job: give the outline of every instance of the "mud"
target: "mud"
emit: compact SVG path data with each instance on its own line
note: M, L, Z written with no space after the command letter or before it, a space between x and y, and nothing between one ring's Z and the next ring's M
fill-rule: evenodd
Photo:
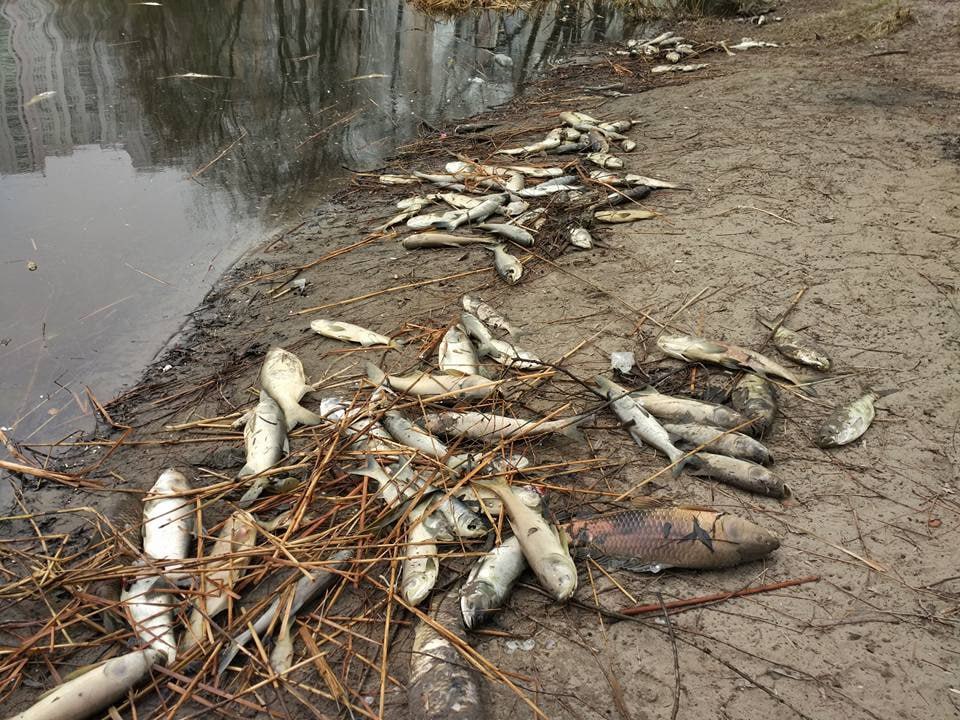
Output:
M392 239L375 239L334 257L332 252L358 242L391 211L392 191L349 188L298 227L280 233L221 280L176 344L147 372L141 385L109 407L115 422L136 429L95 475L111 490L90 494L31 479L22 480L23 505L31 511L90 504L121 517L135 511L136 497L167 464L233 472L240 440L212 434L188 445L162 426L237 412L250 402L261 356L272 343L298 351L311 379L329 378L329 393L361 374L359 363L370 358L400 371L415 361L415 352L349 351L308 331L310 319L328 314L390 334L404 327L445 328L465 291L477 292L525 329L523 344L550 360L589 340L566 364L581 378L606 370L609 351L634 350L642 368L665 368L652 340L659 327L645 317L688 331L760 348L768 333L755 318L776 316L803 286L809 288L789 320L831 352L836 369L813 400L782 392L781 416L766 439L795 498L785 505L691 477L658 478L653 490L737 513L783 535L782 547L766 561L724 571L638 575L583 566L577 600L607 608L682 598L817 574L818 582L671 615L672 640L662 617L619 622L574 604L559 607L531 589L521 588L495 626L535 645L520 651L505 637L477 636L476 648L530 692L548 718L670 718L674 710L675 652L679 670L679 717L934 718L957 716L956 671L960 650L956 629L960 584L956 577L958 426L960 419L958 166L943 135L956 136L960 54L948 43L927 41L957 33L960 8L950 3L912 2L916 22L887 37L866 39L893 4L847 3L842 12L824 0L791 3L777 11L785 20L762 27L708 21L681 28L687 37L769 40L785 47L708 57L709 70L623 99L584 100L581 93L553 94L542 107L535 92L510 121L530 127L550 112L572 106L605 117L635 117L638 150L626 158L629 170L684 183L690 191L660 191L644 203L663 213L662 219L596 230L598 249L531 261L519 286L500 284L483 249L405 252ZM877 421L860 442L833 452L816 449L811 439L831 406L849 399L863 386L900 389L879 403ZM591 454L624 460L623 470L585 473L566 483L621 492L663 465L601 422L589 432ZM496 719L529 712L509 690L488 685L488 706ZM297 276L307 280L304 295L252 277L317 262ZM389 672L406 678L410 632L400 629ZM49 518L43 531L70 533L79 545L85 520ZM543 445L544 458L582 458L585 448L558 442ZM405 692L389 686L386 717L405 717ZM75 449L74 466L91 463L106 449ZM558 400L548 388L528 402L534 411ZM35 693L28 687L15 694L14 709ZM477 274L438 282L426 281L482 268ZM12 532L34 532L20 521L6 523ZM29 680L42 683L41 668L29 667ZM379 693L375 675L361 692ZM908 54L874 55L888 49L908 49ZM400 168L421 167L406 156ZM294 703L291 716L308 716Z

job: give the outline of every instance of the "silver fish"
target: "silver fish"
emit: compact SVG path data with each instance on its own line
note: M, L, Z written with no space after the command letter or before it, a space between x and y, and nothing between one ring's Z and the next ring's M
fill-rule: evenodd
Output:
M502 213L507 216L513 218L521 215L529 209L530 205L525 201L519 198L508 203L503 209Z
M731 392L731 405L746 418L752 419L751 424L743 430L761 438L772 425L778 410L776 389L774 385L760 376L749 373L745 373L734 386Z
M357 325L345 322L326 319L318 319L311 322L310 326L313 331L320 335L342 341L356 343L366 347L382 345L397 348L397 343L387 336Z
M662 334L657 339L657 345L666 355L689 362L701 361L717 364L727 368L751 371L763 376L775 376L783 378L809 394L816 394L809 388L803 388L801 379L790 370L761 354L732 344L688 335L670 335Z
M775 43L754 40L750 38L744 37L738 44L728 46L732 50L736 50L741 51L756 48L770 47L775 48L779 47L779 45Z
M594 218L599 221L610 223L620 223L633 222L639 220L650 219L658 216L658 213L640 208L627 208L629 209L611 210L602 210L598 211L594 214Z
M461 611L464 626L471 630L486 622L503 607L516 582L528 566L517 536L511 536L482 557L473 567L464 586L460 589Z
M533 235L523 228L515 225L495 223L483 223L476 226L480 229L485 230L495 235L505 238L525 247L532 247L535 242Z
M426 232L408 236L401 241L402 247L407 250L431 248L460 247L472 245L491 245L495 243L490 237L463 236L444 233Z
M318 424L323 421L320 416L302 407L299 402L306 393L312 391L313 387L307 384L302 363L296 355L282 348L274 347L267 352L259 375L261 387L275 400L282 410L288 431L294 428L297 424L312 425Z
M780 325L774 332L772 340L775 348L785 357L798 363L809 366L821 371L828 371L831 366L831 361L828 355L821 348L798 333ZM761 319L761 323L772 330L773 324Z
M467 214L465 222L474 223L479 221L481 222L492 215L499 214L502 208L504 203L508 201L509 197L505 195L495 195L489 197L481 203L473 208L463 211Z
M511 335L517 335L519 331L516 326L511 323L491 306L477 297L467 294L462 297L462 306L466 311L475 315L483 322L493 327L501 329Z
M592 249L593 245L593 240L591 234L585 228L579 227L573 227L569 229L568 237L571 245L581 249Z
M508 284L516 284L522 276L523 270L523 265L517 258L507 252L503 245L499 244L485 247L493 252L496 271Z
M194 500L183 495L191 489L184 475L173 469L167 469L159 477L149 492L144 504L143 513L143 551L146 556L154 560L183 560L188 557L194 526ZM183 566L179 563L165 566L163 572L171 579L179 579L184 575L177 570Z
M680 187L679 185L674 183L660 180L655 178L633 174L627 174L624 178L625 185L638 186L642 185L653 188L666 189L676 189Z
M611 408L624 425L630 435L638 445L648 445L667 455L672 463L676 463L672 470L673 477L679 476L685 462L683 458L685 454L672 443L668 433L659 423L654 416L632 397L626 389L602 376L597 376L595 380L605 398L611 401Z
M499 150L494 154L507 155L524 155L545 152L558 146L562 141L562 129L557 128L550 131L544 139L538 142L529 145L503 150Z
M389 472L371 457L368 456L364 466L348 471L348 474L367 477L377 482L377 493L389 508L397 508L404 501L412 498L422 491L424 481L411 471L408 464L404 463L390 469L401 472Z
M518 538L525 558L544 589L559 602L567 600L575 592L578 582L576 567L570 555L565 534L561 533L540 514L520 501L509 486L502 482L481 483L500 496L514 534Z
M463 650L452 642L446 634L442 634L431 624L421 620L414 629L407 696L406 716L413 720L486 720L490 715L480 693L481 679L470 663L462 656ZM466 646L466 641L457 618L456 593L449 593L435 600L430 612L436 624L455 636Z
M767 464L773 460L769 451L763 444L748 436L737 432L728 432L712 427L694 424L663 423L663 427L672 436L688 443L696 447L703 446L706 451L748 460L761 464Z
M655 417L678 423L693 423L727 429L744 428L749 425L749 418L725 406L692 399L661 394L651 387L630 392L631 396Z
M475 208L484 202L485 198L471 196L459 193L440 193L437 197L453 207L453 208L465 210Z
M387 410L382 419L382 423L389 433L397 442L417 450L430 457L441 459L449 455L449 449L444 443L404 416L397 410Z
M659 74L673 72L680 72L684 73L691 72L705 68L709 66L709 64L703 63L698 63L696 64L683 64L661 65L654 66L650 71L653 74Z
M247 420L244 435L246 454L246 462L238 473L238 479L259 474L273 467L289 453L289 444L286 429L286 422L280 407L265 391L261 391L258 405L251 411L251 415Z
M28 100L23 106L24 109L28 108L46 99L52 98L57 95L57 91L45 91L35 95Z
M835 408L821 426L817 434L816 443L819 447L826 448L841 446L852 442L864 434L875 418L875 402L894 391L870 391L848 404Z
M418 212L425 207L435 202L438 196L436 195L430 195L428 196L416 196L409 198L402 199L396 203L396 207L401 210L414 211Z
M477 343L477 353L482 357L489 357L499 364L519 369L540 368L543 364L541 360L531 353L520 349L508 342L495 338L488 328L475 316L469 313L462 313L461 318L462 325L466 331Z
M159 580L156 576L139 578L123 589L120 600L126 611L135 635L145 645L164 655L168 666L172 666L177 657L177 646L174 634L173 609L170 595L156 591L155 587Z
M367 376L375 385L386 385L398 392L434 400L455 401L465 399L482 399L496 393L497 383L478 375L433 375L426 373L416 373L406 376L388 375L371 363L367 363Z
M604 169L620 169L624 167L623 160L607 152L593 152L586 155L586 159Z
M45 693L34 705L10 718L10 720L73 720L95 716L127 696L129 692L148 680L153 666L163 659L162 654L151 648L129 652L112 658L83 671Z
M528 438L553 433L564 435L571 439L582 441L583 437L577 426L586 419L586 415L555 420L531 420L502 416L489 413L448 411L437 413L428 413L424 419L426 427L432 432L448 436L459 436L496 443L504 439Z
M499 495L477 483L469 483L454 494L469 507L482 515L497 517L502 514L502 502ZM529 485L511 487L514 493L524 504L539 512L542 506L542 496L536 489ZM529 462L525 457L514 455L507 458L495 457L488 466L496 472L500 472L499 467L510 471L527 466Z
M438 214L418 215L407 220L406 224L410 229L417 230L423 230L432 228L450 230L456 229L460 225L466 222L466 211L462 210L453 210Z
M704 476L747 491L781 499L791 496L790 488L767 468L751 462L723 455L704 452L700 452L693 456L689 464L689 474Z
M561 184L547 185L542 183L536 186L525 188L518 192L518 196L530 198L543 197L553 194L577 190L583 187L578 184Z
M633 121L626 119L609 122L601 122L596 125L600 130L622 133L630 130L633 124Z
M476 350L467 335L466 331L462 325L457 324L450 327L446 332L439 345L438 352L438 365L441 371L450 375L457 375L474 376L478 374L479 364Z
M431 498L426 498L416 505L410 512L407 519L407 543L402 565L400 589L405 600L412 605L416 605L426 598L435 585L439 572L438 552L436 543L437 535L427 523L421 521L431 504Z
M415 184L418 182L417 177L393 175L381 175L378 179L380 184L393 186L396 185L406 185Z

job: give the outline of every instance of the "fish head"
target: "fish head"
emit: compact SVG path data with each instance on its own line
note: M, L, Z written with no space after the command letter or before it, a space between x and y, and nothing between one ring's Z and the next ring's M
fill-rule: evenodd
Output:
M460 594L461 615L466 628L473 629L485 623L497 610L500 600L494 587L489 582L474 581L466 583L461 589Z
M578 579L575 567L569 555L554 554L544 559L543 567L545 575L550 579L550 587L555 599L562 602L570 598L573 594L577 587Z
M456 518L458 534L462 537L473 538L482 537L486 535L489 529L487 523L483 517L478 515L472 511L466 506L459 508Z
M189 483L184 475L178 471L172 468L168 468L161 474L151 490L151 494L169 494L186 492L190 490Z
M726 515L717 519L715 534L716 540L735 545L741 562L745 562L763 557L780 547L780 538L764 528L744 519Z
M404 577L401 583L401 592L406 601L412 605L417 605L427 597L435 585L438 569L436 558L430 558L429 561L430 566L426 572L419 572L411 574L409 577Z
M686 360L686 354L689 350L693 342L693 338L687 335L669 335L663 334L658 337L656 341L657 346L666 354L670 356Z

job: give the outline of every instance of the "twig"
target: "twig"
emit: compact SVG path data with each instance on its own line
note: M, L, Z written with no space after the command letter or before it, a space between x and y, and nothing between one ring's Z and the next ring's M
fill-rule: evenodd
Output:
M673 706L671 716L671 720L676 720L679 709L681 690L681 678L679 662L679 656L676 639L671 621L666 607L664 604L661 593L657 592L656 595L658 601L659 607L662 611L666 626L672 646L674 665L675 681Z
M247 135L247 131L243 128L241 128L241 134L210 161L196 170L190 175L190 179L195 179L205 172L222 158Z
M808 576L800 578L753 587L730 592L718 593L669 602L664 605L662 599L657 603L621 608L619 612L624 615L633 616L656 612L664 608L672 609L697 607L720 602L735 598L758 594L819 581L820 576Z

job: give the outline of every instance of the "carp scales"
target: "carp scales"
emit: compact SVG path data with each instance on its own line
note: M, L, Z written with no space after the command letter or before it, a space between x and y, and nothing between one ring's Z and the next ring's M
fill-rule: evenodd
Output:
M487 706L483 703L480 692L480 676L458 648L445 634L441 634L431 623L421 620L415 625L410 662L409 681L407 685L407 716L413 720L486 720L489 716ZM465 645L467 641L457 617L456 593L449 593L435 599L430 610L433 622Z
M762 558L779 547L781 541L774 534L747 520L723 512L698 508L653 506L648 508L623 511L607 515L573 520L564 527L572 547L582 549L592 555L604 556L639 570L655 572L668 568L712 569L728 567Z
M777 396L775 386L760 376L749 373L745 373L737 382L732 389L730 398L732 406L746 418L751 420L751 424L743 429L759 437L763 436L771 427L778 411Z
M657 346L668 356L688 362L707 362L731 369L748 371L763 376L776 376L784 379L807 394L816 395L812 389L804 386L804 382L795 373L769 358L761 354L733 344L687 335L664 335L657 337Z
M723 455L706 452L697 452L690 462L691 474L710 478L746 491L779 499L783 499L791 496L790 488L767 468L749 461Z
M772 341L774 346L781 355L795 362L812 367L823 372L828 371L831 366L831 360L824 350L800 334L779 324L774 331ZM761 323L766 327L773 330L775 325L762 319Z
M285 418L287 431L292 430L297 424L316 425L322 421L322 417L301 406L300 401L305 394L313 390L312 386L308 385L302 363L296 355L282 348L273 347L267 353L259 376L261 387L275 400L282 410Z
M244 434L246 461L238 473L238 479L259 474L273 467L289 453L289 443L286 430L286 421L280 407L265 391L261 391L258 404L247 417Z
M816 439L816 444L822 448L838 447L852 442L864 434L875 418L875 402L881 398L896 391L870 391L848 404L835 408L819 428Z
M387 336L357 325L345 322L326 319L317 319L310 323L311 329L319 335L337 340L359 344L364 347L379 346L386 346L396 349L398 343Z

